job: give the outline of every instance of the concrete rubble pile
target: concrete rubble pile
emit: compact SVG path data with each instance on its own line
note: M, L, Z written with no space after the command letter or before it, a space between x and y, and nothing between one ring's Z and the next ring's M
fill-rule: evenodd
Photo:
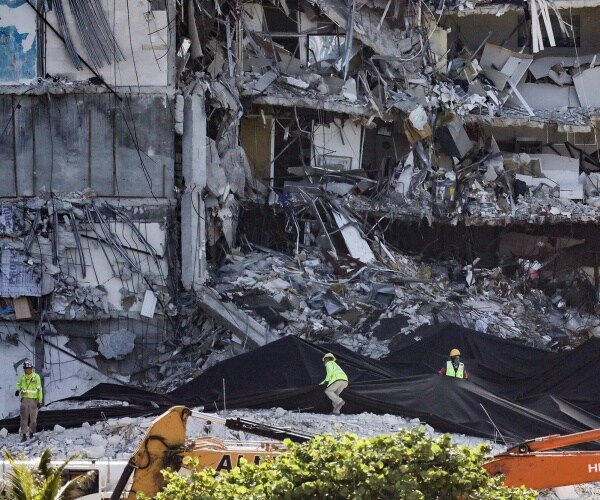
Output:
M376 358L388 354L387 346L395 336L413 330L420 325L448 321L487 333L518 340L534 346L551 348L578 344L589 335L596 335L600 320L594 313L580 313L577 306L569 308L560 292L548 297L542 290L533 288L527 270L514 277L506 277L500 268L481 269L460 265L456 262L426 262L388 250L393 260L387 263L376 261L370 264L360 264L360 269L353 276L341 278L318 250L303 249L299 257L299 264L291 258L275 254L252 254L245 256L231 256L228 263L219 269L214 286L223 301L232 301L259 320L272 338L276 335L296 335L311 341L336 341L357 352ZM237 342L244 343L244 336L241 330L237 335Z
M38 457L49 446L55 458L65 458L77 453L80 458L128 460L139 444L144 434L151 425L153 418L135 418L123 417L93 424L84 424L81 428L65 429L58 424L53 431L41 431L36 439L24 444L20 443L15 435L5 435L0 429L0 435L5 441L3 447L15 456ZM364 437L376 436L384 432L394 432L403 428L423 426L430 435L438 435L430 426L423 424L417 419L406 419L393 415L378 415L367 413L356 415L332 416L289 412L280 408L246 411L235 410L227 412L228 418L250 418L254 421L278 427L289 428L312 434L344 432L352 432ZM219 425L209 425L201 419L188 419L187 432L188 437L201 436L211 436L217 438L244 441L268 441L269 439L238 431L234 431ZM457 434L454 438L457 443L476 446L482 439ZM57 409L64 403L54 403L50 408ZM500 445L489 443L496 450L500 451Z

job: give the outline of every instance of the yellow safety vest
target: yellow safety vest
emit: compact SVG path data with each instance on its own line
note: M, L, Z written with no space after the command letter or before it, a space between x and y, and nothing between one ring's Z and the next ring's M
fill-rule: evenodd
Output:
M31 375L22 374L19 376L16 389L19 391L22 398L36 399L41 404L43 400L43 394L42 389L41 380L40 376L36 373L32 371Z
M459 378L464 378L464 363L460 362L457 370L455 371L454 367L451 361L447 361L446 369L445 374L447 376Z
M335 382L339 380L348 381L348 377L338 364L334 361L329 361L325 363L326 369L326 377L324 381L328 386Z

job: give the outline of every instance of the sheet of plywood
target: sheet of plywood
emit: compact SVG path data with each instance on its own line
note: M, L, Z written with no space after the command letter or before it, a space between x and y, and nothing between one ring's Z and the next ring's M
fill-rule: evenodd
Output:
M13 300L13 306L15 313L15 317L17 320L26 319L32 319L32 314L30 305L28 297L18 297Z
M273 177L273 167L272 163L273 153L273 133L274 123L272 118L265 115L265 117L254 117L244 118L241 120L240 135L240 142L245 151L249 161L254 179L269 179Z

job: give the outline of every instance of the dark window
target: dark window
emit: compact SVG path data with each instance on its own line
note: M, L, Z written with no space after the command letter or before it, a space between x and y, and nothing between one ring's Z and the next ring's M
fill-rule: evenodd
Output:
M556 47L580 47L580 15L568 16L563 16L563 21L565 22L567 34L562 32L557 16L550 13L550 19L556 45ZM530 21L525 20L524 16L519 16L518 45L521 47L531 42L530 37L531 26ZM542 32L544 47L550 47L550 43L546 31L543 19L540 16L540 24Z
M278 44L285 48L289 53L298 57L297 51L298 51L298 37L278 37L274 36L276 37L272 37L273 42Z
M150 5L150 9L153 11L162 11L166 10L166 0L148 0L148 1Z
M267 5L263 5L266 23L269 32L274 33L291 33L298 34L297 10L291 10L288 17L282 9Z

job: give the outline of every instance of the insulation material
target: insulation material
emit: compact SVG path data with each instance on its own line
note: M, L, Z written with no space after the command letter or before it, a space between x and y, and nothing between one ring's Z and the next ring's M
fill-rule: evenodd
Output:
M28 263L28 257L24 253L8 248L0 250L1 254L0 259L0 297L15 297L26 296L41 297L41 274L38 268L33 266Z

